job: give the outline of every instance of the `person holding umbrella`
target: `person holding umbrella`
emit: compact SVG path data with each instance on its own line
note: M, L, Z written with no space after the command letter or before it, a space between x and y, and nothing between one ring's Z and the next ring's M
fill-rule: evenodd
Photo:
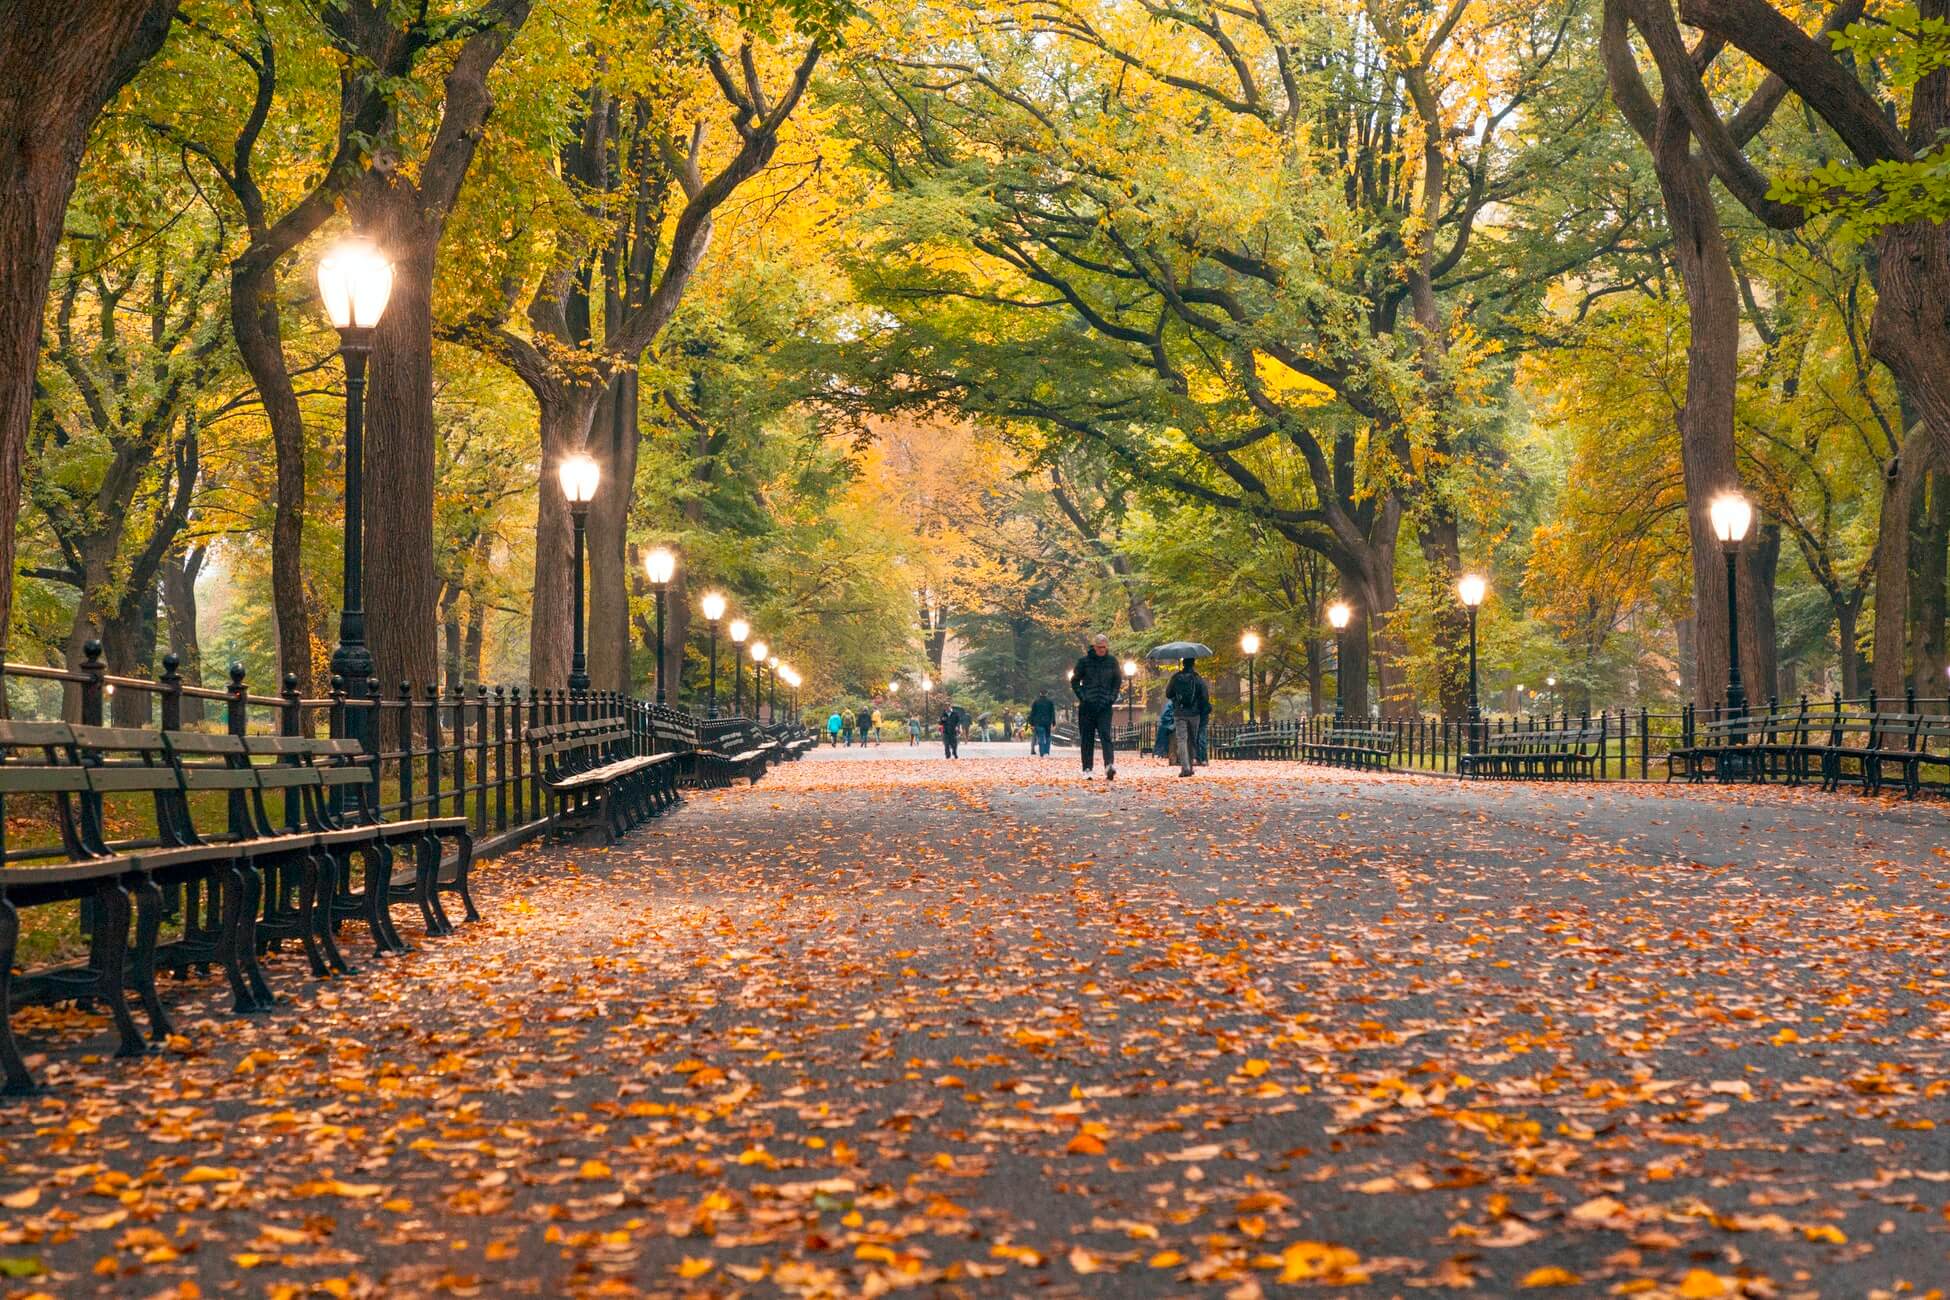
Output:
M1100 741L1104 758L1106 779L1114 782L1116 771L1113 746L1113 723L1114 709L1123 680L1121 668L1116 659L1110 655L1108 636L1099 632L1092 639L1084 656L1078 660L1071 675L1071 685L1078 702L1078 724L1083 774L1088 778L1092 772L1095 746Z
M1166 695L1175 715L1175 745L1177 749L1181 778L1194 775L1194 762L1199 759L1201 735L1205 721L1211 710L1209 690L1205 681L1196 671L1194 658L1186 657L1167 685Z

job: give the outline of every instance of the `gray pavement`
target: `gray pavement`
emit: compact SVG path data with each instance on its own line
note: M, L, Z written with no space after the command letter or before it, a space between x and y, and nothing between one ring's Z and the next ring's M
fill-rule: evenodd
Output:
M1281 764L1216 765L1185 781L1150 760L1127 759L1115 785L1079 778L1074 751L1041 761L972 746L956 765L902 746L821 752L746 789L701 794L613 849L548 847L483 871L485 922L390 967L320 986L278 962L293 1007L246 1022L206 1004L186 1051L130 1066L51 1055L52 1094L0 1111L1 1199L1 1250L49 1270L21 1289L144 1296L192 1279L206 1295L334 1285L353 1293L605 1294L1253 1295L1307 1287L1330 1294L1904 1295L1950 1281L1950 886L1945 807L1780 791L1486 784L1326 772Z

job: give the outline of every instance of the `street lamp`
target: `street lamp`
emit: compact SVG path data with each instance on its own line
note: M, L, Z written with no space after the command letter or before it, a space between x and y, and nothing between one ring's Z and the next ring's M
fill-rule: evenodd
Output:
M755 721L759 720L762 695L762 677L769 650L767 643L758 639L751 644L749 652L754 664L753 715Z
M1457 584L1458 597L1469 611L1469 687L1467 719L1469 731L1469 752L1475 752L1479 747L1479 731L1481 719L1478 695L1478 656L1477 652L1478 610L1487 593L1487 582L1481 575L1465 574Z
M589 506L600 481L600 465L586 454L578 453L565 457L558 465L558 478L572 515L574 544L573 597L573 647L571 669L568 681L569 689L576 693L588 692L591 683L587 670L584 627L586 520Z
M1344 720L1344 634L1351 621L1353 609L1345 600L1336 600L1327 610L1328 621L1335 633L1335 663L1336 685L1334 724L1337 730L1342 727Z
M1249 712L1248 723L1253 726L1256 722L1256 656L1261 647L1261 639L1255 631L1248 630L1242 634L1240 643L1241 649L1248 659Z
M923 673L920 682L924 693L923 716L923 726L931 725L932 704L931 700L932 680L928 674Z
M1556 708L1557 704L1555 692L1556 680L1555 675L1549 675L1546 680L1547 700L1547 710Z
M743 619L733 619L729 625L728 630L730 638L734 646L734 717L742 716L742 662L743 646L750 632L750 623Z
M775 724L777 720L777 688L779 680L780 659L774 654L768 657L767 664L769 671L768 708L767 721Z
M666 602L668 586L674 576L677 558L667 547L658 546L644 556L644 566L648 580L654 590L656 615L656 701L659 705L666 703Z
M1135 694L1132 682L1138 671L1138 664L1136 660L1127 658L1122 662L1122 673L1126 680L1127 728L1135 730Z
M707 716L713 720L718 717L716 691L717 687L717 643L719 623L726 611L728 603L726 597L721 593L714 591L705 594L700 601L700 607L710 627L709 645L710 649L709 687Z
M1729 658L1726 697L1727 714L1730 720L1745 719L1747 702L1741 673L1737 591L1737 552L1752 523L1753 511L1751 503L1739 492L1728 492L1715 497L1709 505L1709 515L1714 532L1723 546L1726 570ZM1735 743L1745 739L1743 730L1735 735Z
M349 699L368 700L374 660L366 643L362 590L363 513L362 498L364 389L373 333L386 307L393 280L393 267L375 245L363 239L351 239L336 246L319 261L316 283L328 317L338 333L346 378L343 577L339 640L330 661L331 674L342 679ZM361 742L362 753L376 753L374 709L356 708L344 710L347 735Z

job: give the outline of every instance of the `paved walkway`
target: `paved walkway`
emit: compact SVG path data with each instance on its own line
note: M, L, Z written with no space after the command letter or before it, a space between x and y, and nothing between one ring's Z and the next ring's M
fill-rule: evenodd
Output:
M0 1263L19 1292L143 1296L194 1280L202 1294L686 1294L1173 1295L1509 1293L1556 1284L1567 1294L1866 1296L1950 1280L1950 885L1945 808L1771 792L1501 786L1233 764L1182 782L1151 762L1128 763L1115 786L1079 780L1071 756L943 761L887 748L822 753L751 788L703 794L617 848L532 850L483 870L484 922L389 967L321 986L285 957L275 970L293 1005L252 1021L192 1008L181 1050L135 1065L87 1060L53 1040L89 1026L21 1014L50 1052L50 1095L0 1110Z

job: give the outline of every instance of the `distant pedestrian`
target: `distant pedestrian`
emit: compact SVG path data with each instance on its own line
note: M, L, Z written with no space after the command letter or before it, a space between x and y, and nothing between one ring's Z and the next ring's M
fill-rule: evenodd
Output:
M839 742L840 733L843 726L842 713L836 708L827 721L827 728L829 739L829 746L836 747Z
M1056 717L1055 705L1047 690L1042 690L1029 710L1029 723L1032 732L1031 751L1033 756L1046 757L1050 754L1051 736Z
M1093 638L1085 655L1079 659L1071 675L1071 685L1078 701L1078 721L1083 773L1088 777L1092 771L1095 747L1100 742L1105 762L1106 779L1114 781L1116 773L1113 745L1114 709L1123 680L1119 664L1110 654L1108 636L1098 632Z
M1168 698L1162 707L1156 733L1154 747L1155 756L1161 760L1168 759L1174 731L1175 711Z
M1199 735L1202 721L1210 712L1209 690L1204 680L1196 671L1194 658L1187 657L1167 684L1166 696L1175 713L1175 744L1181 777L1191 777L1198 757Z
M911 716L907 719L911 745L918 748L921 742L921 734L922 726L921 719L917 716Z
M875 747L879 745L881 740L880 731L883 721L883 716L879 708L872 708L869 717L869 734Z
M944 748L944 757L950 759L958 759L960 737L963 725L962 711L950 703L942 713L939 722Z

